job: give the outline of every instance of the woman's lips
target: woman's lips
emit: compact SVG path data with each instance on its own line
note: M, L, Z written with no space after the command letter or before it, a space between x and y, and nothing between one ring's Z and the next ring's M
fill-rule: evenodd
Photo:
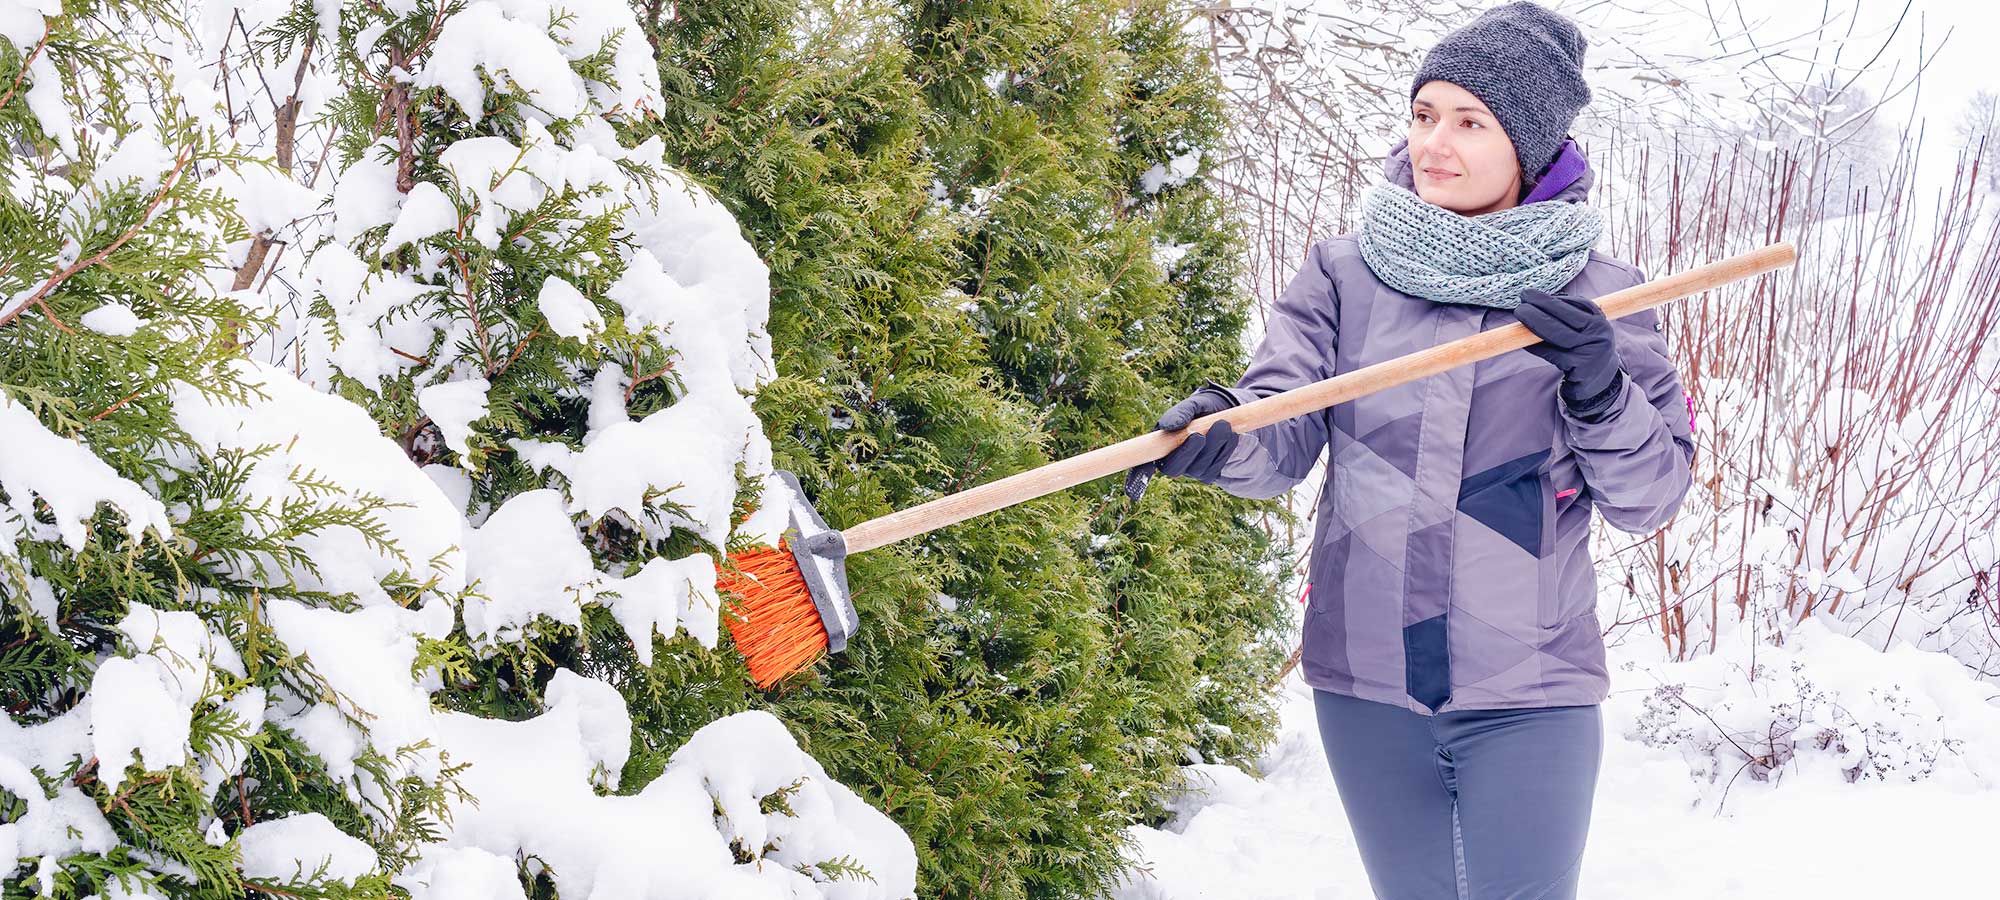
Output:
M1444 171L1426 168L1421 170L1427 175L1435 179L1442 179L1452 177L1456 177L1457 173L1446 172Z

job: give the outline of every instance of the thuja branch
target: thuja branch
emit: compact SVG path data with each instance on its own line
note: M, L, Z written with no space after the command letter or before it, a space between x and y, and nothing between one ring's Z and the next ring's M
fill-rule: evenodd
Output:
M45 47L51 34L51 30L45 29L45 33L32 50L22 61L20 71L15 78L4 95L0 95L0 108L4 108L11 100L17 91L25 77L30 67Z
M658 369L643 375L633 380L626 388L624 392L624 401L628 406L632 403L633 394L640 384L663 375L674 368L674 364L670 362Z
M533 339L539 335L539 327L530 330L528 335L521 340L506 360L497 366L488 370L487 377L496 377L510 367L519 357ZM629 404L629 389L627 400Z
M29 306L38 306L53 321L57 321L46 305L46 298L70 278L87 268L100 262L124 245L142 229L171 191L193 156L193 147L189 146L180 153L173 168L162 181L162 185L137 221L109 245L53 274L32 294L14 309L0 316L0 328L8 325Z

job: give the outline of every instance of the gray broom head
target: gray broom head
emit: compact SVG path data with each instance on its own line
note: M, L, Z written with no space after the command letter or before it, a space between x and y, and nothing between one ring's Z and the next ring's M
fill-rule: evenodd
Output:
M787 470L775 470L774 474L782 481L790 493L789 523L785 531L785 538L826 629L829 653L841 651L858 628L858 616L853 605L845 570L846 546L841 532L828 526L807 499L795 475Z

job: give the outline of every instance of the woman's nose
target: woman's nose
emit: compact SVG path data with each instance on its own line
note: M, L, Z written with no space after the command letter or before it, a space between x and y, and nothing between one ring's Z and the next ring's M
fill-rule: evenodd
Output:
M1430 134L1426 136L1422 144L1425 155L1435 160L1442 160L1449 159L1451 155L1451 142L1445 129L1433 129Z

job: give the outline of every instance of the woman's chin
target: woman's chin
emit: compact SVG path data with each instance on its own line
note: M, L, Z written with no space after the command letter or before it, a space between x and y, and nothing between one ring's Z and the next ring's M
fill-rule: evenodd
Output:
M1444 185L1427 179L1417 182L1417 192L1421 199L1431 204L1455 211L1459 211L1467 206L1458 192Z
M1469 214L1491 208L1497 198L1489 198L1482 200L1468 199L1463 190L1456 190L1454 185L1441 184L1435 181L1419 180L1416 185L1418 197L1431 204L1461 214ZM1449 181L1458 181L1457 177Z

